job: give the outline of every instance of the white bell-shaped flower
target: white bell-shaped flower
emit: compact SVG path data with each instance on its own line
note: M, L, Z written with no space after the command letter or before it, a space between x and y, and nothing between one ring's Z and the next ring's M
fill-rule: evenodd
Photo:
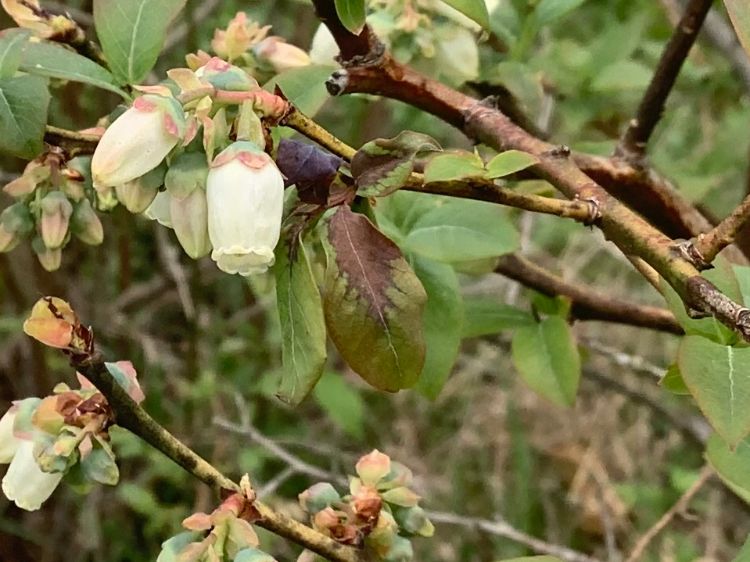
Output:
M217 156L212 163L207 182L208 226L209 236L213 250L211 256L221 270L231 274L248 275L265 272L274 262L274 249L279 240L283 205L284 182L282 175L271 158L253 143L242 141L233 144Z
M115 120L107 129L99 142L92 158L91 167L94 186L98 188L116 187L140 177L157 167L182 138L185 132L186 122L182 108L174 98L151 94L147 94L136 99L132 106Z
M7 472L2 481L2 491L9 500L14 501L19 508L30 511L39 509L44 501L50 497L62 479L64 473L48 473L41 470L33 454L34 446L34 441L21 440L14 455Z
M0 464L11 463L21 441L14 436L13 429L15 418L15 412L9 409L0 420Z

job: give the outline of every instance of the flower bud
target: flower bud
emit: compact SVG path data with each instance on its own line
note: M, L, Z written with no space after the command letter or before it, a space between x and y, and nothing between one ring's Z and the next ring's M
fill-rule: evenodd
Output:
M244 12L238 12L230 22L226 30L216 30L211 45L214 51L221 57L228 60L232 60L238 58L245 53L250 46L259 41L265 36L270 28L270 26L266 26L260 27L256 22L249 20Z
M114 187L133 180L156 168L181 139L185 133L186 119L181 106L174 98L151 94L146 94L136 99L132 106L115 120L106 130L95 150L91 165L94 187Z
M246 142L236 142L221 153L214 160L208 175L207 192L209 237L213 247L212 258L221 270L233 274L247 275L265 272L275 259L273 251L279 239L283 205L283 177L271 158L254 144Z
M355 468L358 475L364 484L371 486L375 485L391 471L391 461L388 456L375 449L370 453L360 458L356 464Z
M198 78L205 82L208 82L218 90L237 91L247 91L259 87L258 82L242 69L227 62L217 57L213 57L203 66L197 69L195 73Z
M32 248L36 254L40 263L45 270L50 272L59 269L61 262L62 252L61 248L49 249L44 243L43 239L41 237L37 237L32 240Z
M166 170L166 166L160 165L142 176L126 183L115 188L117 199L132 213L141 213L145 211L153 201L159 189L163 184Z
M102 224L97 214L88 199L83 199L75 206L71 220L71 231L83 242L90 245L98 245L102 243L104 235Z
M165 177L165 185L170 198L169 215L176 235L183 248L191 258L196 259L208 254L211 249L207 228L208 214L206 195L205 193L208 171L205 154L196 152L185 153L174 159Z
M19 445L5 476L2 481L2 490L8 499L15 502L19 508L31 511L39 509L44 501L48 499L63 477L63 473L48 473L41 470L34 456L34 441L22 440Z
M0 252L6 252L11 250L16 247L21 240L32 231L34 225L32 216L27 206L24 203L20 202L12 205L5 209L0 215Z
M40 206L41 210L40 227L40 232L45 246L52 249L61 247L65 241L71 216L73 212L73 206L64 194L59 191L52 191L45 196L41 201Z
M286 70L307 66L311 64L310 56L303 50L296 46L286 42L282 37L272 36L263 40L253 47L253 51L258 59L262 62L268 63L276 73L280 73Z
M15 437L13 428L15 419L15 412L12 407L0 419L0 463L10 463L18 448L20 440Z
M304 510L313 515L336 502L341 501L340 495L330 483L322 482L313 485L298 495L299 502Z
M152 220L156 220L160 224L169 228L173 228L170 211L171 203L171 197L167 191L160 191L156 196L151 204L144 213L146 217Z

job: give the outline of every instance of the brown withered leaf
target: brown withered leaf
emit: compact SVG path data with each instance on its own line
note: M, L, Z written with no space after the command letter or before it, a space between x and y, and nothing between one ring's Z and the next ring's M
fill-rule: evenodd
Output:
M346 206L340 206L329 220L323 242L327 258L327 265L324 287L324 311L329 334L342 356L352 369L374 387L391 392L410 387L416 383L424 363L425 349L422 327L422 316L426 298L425 290L397 246L385 236L363 215L354 213Z

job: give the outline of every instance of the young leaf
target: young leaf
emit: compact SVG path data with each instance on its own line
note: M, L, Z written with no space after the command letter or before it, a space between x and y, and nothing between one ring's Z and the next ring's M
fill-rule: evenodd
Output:
M21 70L32 74L91 84L91 85L114 92L127 99L129 95L115 85L115 80L111 73L101 66L86 58L57 44L46 42L29 42L24 50L20 66Z
M141 82L153 67L163 46L170 23L184 6L187 0L161 0L157 2L146 0L94 0L93 12L96 31L103 50L112 72L120 84L136 84Z
M364 439L365 404L359 392L352 385L347 383L339 373L325 373L314 388L313 394L316 400L335 424L352 437L359 440Z
M530 313L513 306L501 303L496 299L481 297L468 298L464 297L464 319L462 337L467 338L478 337L496 334L508 330L526 326L533 326L535 322L533 317Z
M706 452L706 458L716 471L727 486L736 494L746 502L750 504L750 440L745 440L739 443L733 450L723 441L719 435L713 434L708 441Z
M494 257L515 251L519 245L519 237L505 210L495 204L463 199L445 199L441 204L428 211L418 218L403 242L402 248L438 261L453 263Z
M362 30L366 21L366 5L365 0L335 0L335 5L337 13L342 23L348 30L354 34L359 34Z
M395 244L378 231L365 216L353 213L347 206L338 208L329 221L323 242L327 257L324 294L325 317L330 336L342 356L352 369L374 387L392 392L414 386L423 368L425 354L422 317L426 299L425 290Z
M285 186L295 185L301 201L322 205L326 203L328 199L330 185L336 175L338 169L342 162L342 159L309 143L286 139L282 139L279 144L277 152L276 162L279 169L285 177Z
M330 65L310 65L302 67L289 69L277 75L263 85L265 90L273 92L277 86L291 103L302 112L309 116L314 116L330 97L325 85L326 81L335 67Z
M278 261L274 269L276 280L277 308L279 314L282 336L282 353L283 373L278 392L279 398L292 405L299 404L309 393L319 380L326 362L326 332L321 299L304 245L301 240L297 240L295 256L291 259L287 243L282 243L277 251Z
M402 187L413 170L413 161L418 152L440 150L439 144L429 136L409 131L405 131L391 139L376 139L365 144L357 152L351 161L351 172L356 181L358 189L358 194L364 197L374 197L387 195Z
M12 28L3 31L0 35L0 78L8 78L13 76L18 69L20 64L23 51L28 39L31 34L29 30L17 28Z
M420 392L431 399L436 399L451 372L459 351L463 318L463 309L458 280L456 274L451 266L417 256L412 262L416 273L423 285L427 294L427 301L424 312L424 331L426 347L425 363L417 387Z
M25 75L0 80L0 150L22 158L35 158L43 149L43 139L50 97L47 85L47 80L41 77Z
M699 336L686 336L681 342L678 352L678 365L683 378L699 406L714 428L730 446L734 446L750 433L750 408L746 407L750 399L750 348L741 348L722 345Z
M485 29L490 30L489 14L486 5L485 0L442 0L447 4L465 15L477 23Z
M659 382L659 384L667 390L678 395L690 395L691 393L684 380L677 364L676 363L669 366L666 372Z
M482 159L476 154L472 152L453 152L440 154L430 159L425 168L424 173L424 183L452 181L476 177L483 177L486 173Z
M581 371L579 353L569 327L563 318L558 316L549 316L534 326L521 327L515 331L512 341L512 360L524 381L536 392L557 404L564 406L572 406L575 402Z
M746 52L750 55L750 8L746 0L724 0L724 3L735 31L740 41Z
M525 169L539 162L538 158L531 154L522 151L514 150L508 150L497 155L490 160L487 165L487 172L486 177L490 179L503 177Z

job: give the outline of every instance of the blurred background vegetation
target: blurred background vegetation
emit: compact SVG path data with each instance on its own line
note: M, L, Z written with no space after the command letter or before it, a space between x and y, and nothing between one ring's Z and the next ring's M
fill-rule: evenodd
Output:
M0 257L0 411L23 396L44 395L60 380L74 380L65 360L30 341L20 330L21 320L39 296L50 294L67 299L93 328L108 357L133 360L147 395L146 408L170 430L232 477L248 471L268 502L301 518L295 496L315 480L278 456L265 439L311 465L341 477L358 456L376 447L412 468L427 509L486 519L502 518L521 531L614 561L690 486L701 466L706 428L691 400L661 390L657 380L674 356L676 337L634 328L579 321L575 327L585 361L584 378L576 407L567 411L540 398L519 381L510 361L508 334L465 339L459 361L441 395L432 403L413 391L387 396L366 386L331 353L328 371L311 397L293 410L274 397L280 366L280 341L271 279L222 275L208 258L193 263L178 248L173 233L117 207L105 220L105 243L96 249L74 244L65 253L60 272L46 273L26 245ZM480 73L463 87L479 95L503 82L552 139L592 152L610 155L620 131L631 117L679 11L678 0L589 0L565 15L539 26L528 23L534 0L502 0L492 14L494 36L480 44ZM24 514L0 497L0 561L155 561L161 541L178 532L182 518L195 511L213 509L212 492L129 434L119 430L114 437L123 478L117 488L65 486L38 513ZM750 115L750 85L705 36L688 59L651 146L651 161L691 199L716 216L724 216L745 194ZM563 276L642 303L661 304L659 296L599 234L566 220L517 214L525 254ZM655 542L647 561L729 561L750 531L748 507L714 480ZM182 65L184 53L207 47L214 31L241 9L300 47L308 48L318 25L309 1L189 0L156 71ZM364 96L327 100L318 118L323 125L354 146L407 129L431 134L446 147L470 147L466 139L448 126L403 104ZM439 523L435 539L415 541L416 560L491 561L531 553L524 545L468 526ZM116 97L80 84L61 84L51 114L54 125L72 128L89 126L116 106ZM527 308L534 295L495 273L462 276L462 291L470 297L488 297ZM89 0L45 3L50 9L67 10L85 27L91 24ZM280 560L295 559L296 547L264 533L265 548ZM22 171L23 162L6 158L0 163L6 180ZM462 64L461 60L416 61L428 71ZM321 84L309 87L312 96L325 97ZM407 37L399 47L411 53Z

